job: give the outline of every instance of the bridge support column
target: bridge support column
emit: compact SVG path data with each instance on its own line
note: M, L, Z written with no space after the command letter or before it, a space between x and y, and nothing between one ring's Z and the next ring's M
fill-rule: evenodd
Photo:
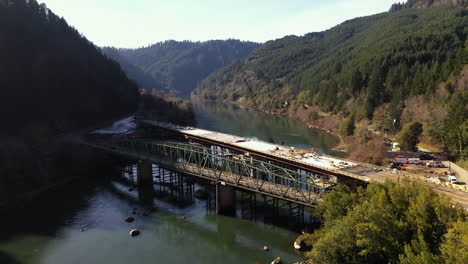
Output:
M153 184L152 167L152 163L151 163L147 161L141 161L141 159L138 163L137 168L137 181L138 185L151 185Z
M145 161L139 161L137 165L137 176L138 192L139 200L145 204L150 205L152 205L153 201L153 193L154 191L153 186L152 163Z
M236 209L235 204L236 206L236 197L235 188L231 186L225 185L218 183L216 186L216 210L217 214L230 215L235 215Z
M352 190L357 190L359 180L352 178L343 176L341 177L337 177L337 183L342 184L349 186Z

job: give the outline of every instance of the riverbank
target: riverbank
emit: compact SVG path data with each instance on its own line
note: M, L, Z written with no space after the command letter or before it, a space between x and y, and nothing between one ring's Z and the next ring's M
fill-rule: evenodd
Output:
M196 97L192 97L193 101L202 103L207 102L236 105L243 108L250 108L274 116L280 116L301 121L304 124L309 128L322 131L337 138L339 143L330 149L340 153L345 153L347 159L363 162L368 162L380 164L385 161L385 154L387 150L384 141L384 137L370 132L364 125L356 128L356 136L344 136L338 131L343 118L337 115L324 113L312 108L307 109L299 107L295 109L292 106L279 110L264 109L253 105L239 103L238 102L213 100L211 101L203 100Z

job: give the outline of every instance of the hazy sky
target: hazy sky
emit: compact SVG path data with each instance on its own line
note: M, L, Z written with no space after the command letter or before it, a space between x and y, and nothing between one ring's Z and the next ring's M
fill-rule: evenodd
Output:
M180 40L203 40L232 38L262 42L282 37L286 35L302 35L306 33L325 30L351 18L387 11L393 3L403 1L393 0L229 0L79 0L37 0L45 4L56 14L63 17L89 39L99 46L138 47L169 39Z

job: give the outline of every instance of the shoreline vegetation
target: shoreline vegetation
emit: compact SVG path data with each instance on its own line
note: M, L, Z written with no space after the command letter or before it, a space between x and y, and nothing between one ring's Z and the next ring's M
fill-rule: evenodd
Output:
M193 92L191 100L206 101L211 101L235 104L244 107L249 107L270 114L294 118L303 122L309 127L319 129L336 136L340 139L340 144L332 150L348 153L350 159L362 162L369 162L371 156L374 163L384 163L386 150L401 130L391 130L385 128L385 124L388 120L388 116L391 112L392 103L386 103L376 108L374 115L370 118L357 119L354 113L347 115L340 112L326 111L319 106L304 104L294 100L285 102L283 106L278 108L270 108L263 105L255 105L252 101L240 99L236 100L214 98L209 99ZM464 65L458 74L451 75L447 81L439 83L434 94L430 95L410 97L401 104L398 118L393 119L402 128L413 120L419 120L423 125L423 132L420 138L421 147L436 152L445 152L451 155L453 161L468 169L467 152L466 130L466 122L462 122L468 118L468 109L463 109L464 103L468 97L468 93L466 85L468 81L468 65Z
M465 210L455 203L450 202L449 198L442 194L438 194L426 186L406 181L398 184L388 181L384 183L371 183L366 189L359 187L356 193L346 186L340 185L324 197L323 202L316 207L316 216L322 219L322 226L312 234L302 233L295 242L304 249L308 249L305 263L423 263L427 264L444 263L448 264L463 263L468 259L468 253L466 249L468 245L468 229L467 214Z
M355 18L323 32L310 33L303 36L290 36L266 42L246 58L214 72L199 84L192 94L202 99L236 103L253 107L271 113L279 113L297 118L307 123L343 135L342 149L352 149L351 159L366 161L372 157L374 162L383 162L384 146L408 124L415 120L423 124L423 136L441 145L453 160L466 160L468 156L466 125L464 121L468 116L468 109L464 108L468 95L466 87L468 77L467 14L465 1L440 0L436 1L418 0L395 5L387 12L365 17ZM354 137L359 144L355 144L350 136Z
M376 147L371 144L359 143L357 138L342 135L339 130L338 122L336 122L337 116L323 115L324 119L319 122L307 121L299 115L294 115L294 113L288 112L263 109L253 105L244 104L237 102L214 100L208 100L192 95L191 100L202 102L207 102L211 101L221 103L226 103L238 105L238 106L251 108L268 114L281 116L298 120L302 122L311 129L315 129L323 131L336 137L339 139L339 143L330 150L332 150L348 154L346 158L361 162L369 162L369 155L363 155L363 151L356 155L351 155L358 149L370 149L375 151ZM383 142L382 138L382 145L376 145L381 148L378 151L378 159L373 160L377 162L383 162L385 154L382 148ZM336 119L329 122L333 125L323 125L331 119Z
M151 94L145 89L140 89L140 94L142 98L143 106L143 110L146 118L157 121L171 123L183 126L195 126L196 124L195 115L192 103L188 100L182 99L173 94L162 91L152 90Z

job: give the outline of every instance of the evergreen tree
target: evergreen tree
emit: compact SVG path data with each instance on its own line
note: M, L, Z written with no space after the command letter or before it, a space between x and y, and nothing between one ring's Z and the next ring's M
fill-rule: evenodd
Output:
M406 151L417 151L417 147L416 147L419 142L419 138L421 135L423 131L422 125L420 122L414 121L404 126L402 130L399 133L396 138L396 140L399 144L401 150Z

